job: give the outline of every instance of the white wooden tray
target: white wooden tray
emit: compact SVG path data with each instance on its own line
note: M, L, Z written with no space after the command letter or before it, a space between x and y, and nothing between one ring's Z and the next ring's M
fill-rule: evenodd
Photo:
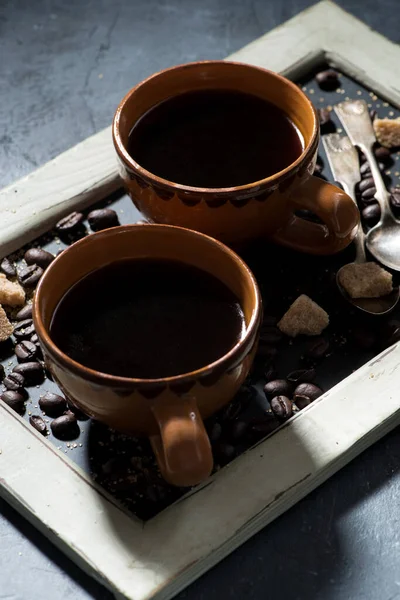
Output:
M292 419L282 428L219 472L202 486L145 524L128 514L72 462L4 404L0 405L0 494L83 568L103 583L119 597L134 600L170 598L329 477L367 447L400 423L398 392L400 381L400 349L395 345L357 371ZM267 67L295 79L324 58L395 105L400 106L399 48L330 2L324 0L228 58ZM64 214L92 203L120 187L110 132L108 128L66 152L25 178L0 192L0 257L10 253L47 230Z

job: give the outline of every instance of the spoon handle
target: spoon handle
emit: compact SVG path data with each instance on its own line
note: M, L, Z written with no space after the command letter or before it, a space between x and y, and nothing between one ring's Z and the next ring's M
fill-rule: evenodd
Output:
M333 177L337 182L341 184L344 190L353 200L355 204L357 204L355 196L355 187L361 178L359 168L359 160L357 152L355 148L348 137L334 133L322 136L322 140ZM358 226L357 234L353 241L356 251L355 262L359 263L366 262L365 243L365 235L361 223Z
M375 197L380 205L381 213L381 217L380 222L393 222L395 220L390 209L389 199L390 195L387 191L379 168L372 149L376 141L375 134L369 114L367 103L363 100L350 100L338 104L334 109L346 132L352 143L357 146L364 154L370 166L373 179L377 191Z

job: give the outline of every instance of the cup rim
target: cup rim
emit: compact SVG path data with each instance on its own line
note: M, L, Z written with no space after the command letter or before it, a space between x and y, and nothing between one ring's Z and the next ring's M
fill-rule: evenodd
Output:
M53 359L64 367L83 378L102 385L107 384L113 387L129 387L133 385L151 385L183 383L207 375L225 363L229 364L235 355L245 348L249 341L256 333L260 318L262 302L257 282L253 274L245 262L232 250L217 240L205 234L185 228L171 225L157 224L128 224L93 233L71 245L55 258L44 273L36 289L33 302L33 319L39 339ZM226 254L236 263L246 279L250 282L254 295L254 304L250 320L243 337L226 353L217 360L194 371L168 377L147 379L123 377L109 374L89 368L74 360L61 351L53 341L41 318L39 307L44 286L47 279L52 276L54 266L63 260L64 253L88 244L93 243L92 239L100 240L129 231L135 231L139 227L143 230L160 229L177 230L191 237L200 237Z
M133 171L161 186L171 188L175 191L203 194L230 194L234 192L248 192L280 179L300 165L309 152L313 151L319 131L317 112L311 101L296 84L279 74L265 68L242 62L236 61L214 60L207 60L181 64L161 70L143 80L128 91L119 104L114 116L112 126L112 135L115 148L121 160L129 166ZM170 181L154 174L143 167L131 157L122 141L120 133L120 124L121 116L128 101L138 90L157 77L173 71L190 69L202 65L222 65L244 67L255 70L275 78L292 89L301 96L313 115L313 130L309 141L297 159L280 171L268 177L243 185L217 188L189 186Z

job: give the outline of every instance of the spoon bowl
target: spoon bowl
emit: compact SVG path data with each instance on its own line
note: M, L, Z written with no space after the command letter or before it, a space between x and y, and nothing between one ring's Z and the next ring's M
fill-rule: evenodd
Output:
M396 306L399 300L399 287L397 286L388 294L384 296L376 298L352 298L343 287L340 282L340 274L345 265L336 273L336 281L338 289L347 302L348 302L358 309L366 313L378 316L381 316L390 313Z
M394 219L390 219L382 220L366 234L365 239L366 246L371 254L383 265L393 270L399 270L400 266L400 232L399 223Z

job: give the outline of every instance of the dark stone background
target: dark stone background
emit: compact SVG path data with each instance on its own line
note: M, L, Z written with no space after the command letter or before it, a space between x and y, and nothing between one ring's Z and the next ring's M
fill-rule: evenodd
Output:
M109 124L119 99L132 85L153 72L173 64L200 59L223 58L312 4L309 0L112 0L0 0L0 188ZM253 599L314 600L391 600L400 599L400 453L399 434L395 431L366 452L181 594L181 600ZM110 599L111 595L79 570L4 502L0 500L0 600L81 600L85 598ZM342 0L339 4L394 41L400 41L399 0Z

